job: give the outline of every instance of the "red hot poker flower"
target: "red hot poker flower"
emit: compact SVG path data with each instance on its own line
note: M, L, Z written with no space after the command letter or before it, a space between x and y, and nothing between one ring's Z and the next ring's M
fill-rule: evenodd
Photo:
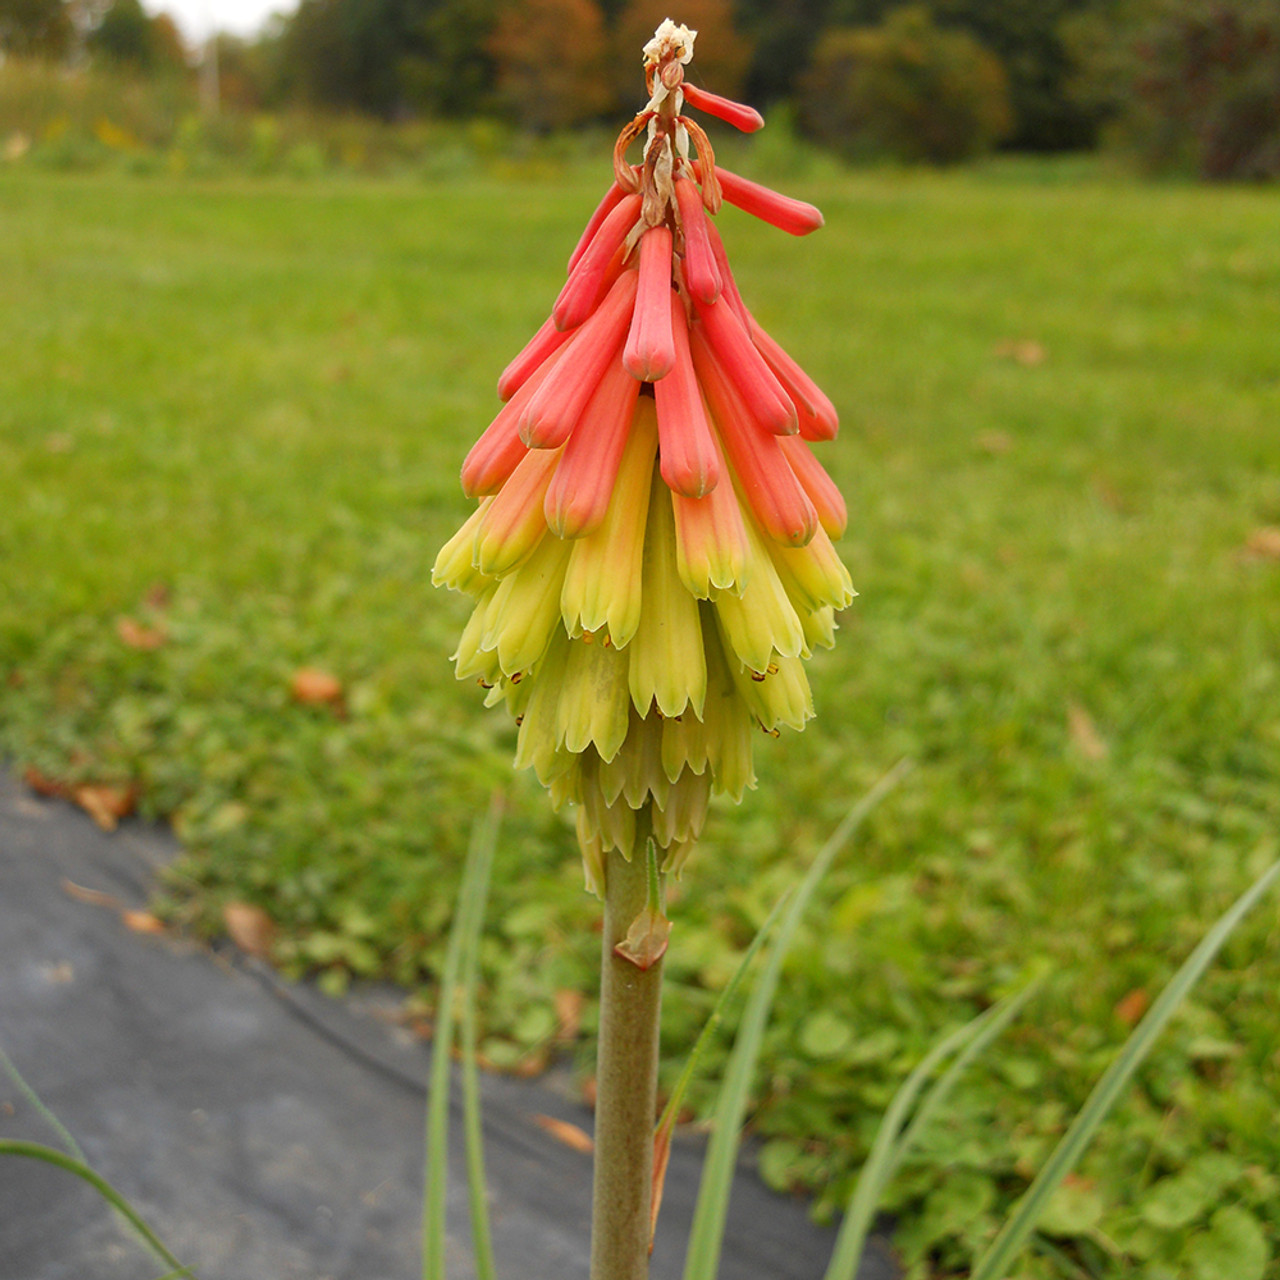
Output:
M644 50L649 103L621 133L614 155L614 178L577 245L551 317L502 373L498 392L507 402L463 464L463 488L480 506L438 556L433 579L472 595L476 605L454 656L459 677L477 679L519 724L517 765L533 767L556 801L573 803L589 881L598 888L605 849L634 850L641 811L670 868L678 871L700 831L712 792L737 796L753 782L751 729L802 728L814 711L802 660L833 641L837 615L856 594L831 542L846 527L845 503L806 443L833 439L839 426L833 404L750 313L741 298L712 218L722 198L796 235L822 226L819 210L718 168L706 133L685 111L691 106L748 132L764 123L752 109L683 83L696 34L667 20ZM642 163L628 164L626 149L644 136Z

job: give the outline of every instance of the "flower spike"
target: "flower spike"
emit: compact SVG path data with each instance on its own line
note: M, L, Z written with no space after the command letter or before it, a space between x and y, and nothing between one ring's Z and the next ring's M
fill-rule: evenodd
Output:
M547 321L501 374L498 394L506 401L463 464L463 488L479 505L437 557L432 581L466 592L475 604L454 656L458 676L484 685L486 705L505 708L518 724L516 765L532 768L558 805L572 804L589 886L602 888L607 850L632 857L650 835L662 870L678 874L699 835L713 794L739 797L754 781L752 754L761 734L801 728L814 710L803 661L834 638L836 615L856 594L833 543L848 522L844 501L807 442L833 439L839 423L831 400L751 315L737 288L714 218L723 198L796 235L822 225L818 210L717 168L708 135L684 111L692 108L750 132L763 122L752 109L685 83L696 34L667 20L644 49L648 102L617 137L613 178L569 259L567 278ZM644 136L643 157L633 166L625 153Z

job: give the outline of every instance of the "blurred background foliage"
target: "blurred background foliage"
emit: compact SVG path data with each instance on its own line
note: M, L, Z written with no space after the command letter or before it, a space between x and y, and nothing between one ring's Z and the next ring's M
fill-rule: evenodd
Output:
M1151 170L1219 179L1268 179L1280 173L1280 0L921 0L905 5L899 0L688 0L679 17L701 32L696 77L708 86L776 111L781 105L815 143L862 161L956 163L996 149L1033 152L1106 149ZM637 108L641 92L638 49L670 6L650 0L306 0L251 39L223 35L190 49L168 15L149 16L136 0L0 0L0 125L11 160L46 141L85 158L113 127L138 146L174 148L196 112L293 120L284 132L296 134L303 112L312 117L310 147L318 163L352 160L332 138L332 118L355 115L395 129L437 120L463 120L540 135L611 121ZM224 129L231 150L261 164L260 130L279 125ZM148 93L125 92L120 80L142 81Z

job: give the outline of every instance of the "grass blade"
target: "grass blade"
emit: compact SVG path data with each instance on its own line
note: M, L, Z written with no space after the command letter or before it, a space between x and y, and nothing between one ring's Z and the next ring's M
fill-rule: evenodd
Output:
M903 760L878 781L862 799L853 806L817 855L779 922L766 964L748 1000L718 1100L685 1263L684 1280L711 1280L718 1268L734 1168L740 1144L742 1120L765 1027L783 964L801 917L816 888L834 860L866 817L909 769L909 763Z
M479 963L479 947L502 808L500 797L494 797L479 844L477 862L472 879L462 966L463 999L459 1033L462 1067L463 1115L470 1212L477 1280L495 1280L496 1274L488 1210L479 1088L477 1068L476 993Z
M753 938L729 981L722 990L687 1059L655 1130L654 1190L651 1208L651 1243L655 1231L662 1200L662 1194L674 1128L688 1087L694 1077L699 1062L759 950L770 933L785 904L792 894L788 889L779 899Z
M1280 861L1267 870L1216 922L1161 993L1095 1087L1089 1098L992 1244L971 1272L971 1280L1000 1280L1033 1229L1050 1196L1073 1169L1087 1145L1172 1016L1242 918L1280 876Z
M151 1250L168 1266L173 1269L170 1274L176 1277L191 1277L195 1274L191 1267L184 1266L167 1248L132 1205L105 1179L84 1162L59 1150L37 1143L20 1140L0 1139L0 1156L7 1155L37 1159L62 1169L86 1181L125 1218Z
M909 1075L895 1095L883 1119L848 1206L824 1280L854 1280L876 1209L885 1189L933 1116L937 1113L971 1061L1001 1034L1042 982L1039 977L1014 996L1005 999L941 1039ZM957 1058L925 1096L908 1126L902 1129L913 1104L936 1067L959 1050Z
M454 1028L454 995L458 988L479 870L488 864L497 835L496 806L490 809L489 819L474 824L458 900L458 905L449 938L439 991L427 1106L425 1146L426 1150L423 1213L423 1280L445 1280L446 1210L446 1190L448 1166L449 1087Z
M18 1088L26 1101L60 1138L66 1148L77 1160L87 1165L87 1158L73 1136L43 1102L35 1091L26 1081L11 1058L0 1047L0 1064Z

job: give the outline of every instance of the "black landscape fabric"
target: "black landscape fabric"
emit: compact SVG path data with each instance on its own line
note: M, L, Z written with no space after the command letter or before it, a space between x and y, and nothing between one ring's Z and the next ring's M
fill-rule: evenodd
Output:
M422 1176L422 1127L430 1048L393 1025L394 993L376 992L335 1002L302 985L287 985L248 958L129 930L117 909L69 893L64 882L107 895L127 909L144 907L154 871L177 852L168 832L131 821L109 835L65 803L39 799L0 774L0 1047L82 1147L90 1164L130 1199L175 1254L204 1280L406 1280L418 1275ZM491 1210L499 1275L558 1280L587 1276L591 1158L552 1138L536 1119L545 1115L590 1130L591 1116L556 1075L536 1083L486 1075L483 1086ZM90 1187L59 1169L22 1158L0 1156L0 1276L5 1280L146 1280L164 1270ZM733 1192L721 1280L820 1280L835 1234L808 1221L803 1203L773 1195L744 1167ZM654 1280L680 1277L702 1155L700 1142L676 1142L652 1270ZM448 1274L460 1280L473 1276L456 1098L448 1207ZM60 1141L7 1074L0 1073L0 1136L57 1145ZM864 1261L859 1280L888 1280L894 1274L884 1242L876 1239Z

